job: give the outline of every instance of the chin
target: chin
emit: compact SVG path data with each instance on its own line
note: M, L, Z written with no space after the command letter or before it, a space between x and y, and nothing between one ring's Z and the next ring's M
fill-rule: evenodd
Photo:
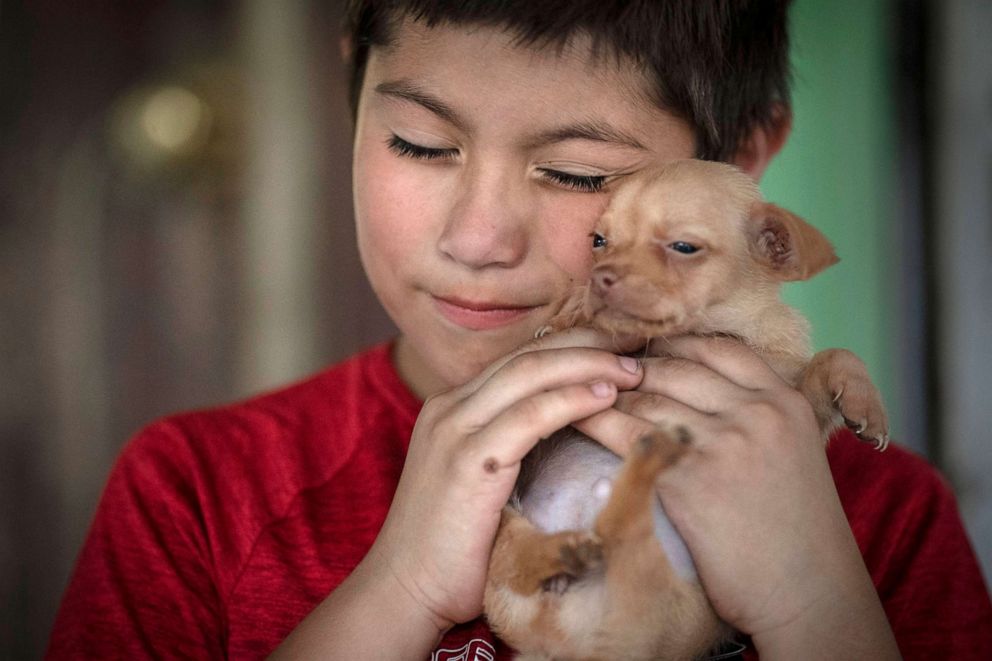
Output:
M472 379L494 362L517 348L523 342L511 341L501 341L502 338L488 341L484 338L480 338L459 352L460 356L448 365L456 381L453 385L459 385Z
M506 329L499 333L477 333L467 338L462 338L440 348L435 355L438 368L437 372L443 381L451 387L461 385L471 380L493 363L532 339L535 331L528 327L510 332Z

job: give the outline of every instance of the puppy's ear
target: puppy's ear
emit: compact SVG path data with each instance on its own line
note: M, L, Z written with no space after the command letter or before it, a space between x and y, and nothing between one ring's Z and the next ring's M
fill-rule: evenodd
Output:
M779 280L786 281L806 280L839 261L830 243L821 232L801 218L783 208L767 202L759 202L752 207L749 222L749 245L752 254L757 261L767 267Z

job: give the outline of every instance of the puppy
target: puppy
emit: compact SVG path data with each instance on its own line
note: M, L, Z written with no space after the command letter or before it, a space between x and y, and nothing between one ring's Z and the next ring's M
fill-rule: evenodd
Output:
M780 283L808 278L838 261L823 234L792 213L764 201L752 179L731 165L700 161L678 161L636 176L618 188L592 236L594 265L589 283L568 296L544 332L582 324L622 336L649 340L686 334L731 336L750 346L786 381L796 386L812 403L825 441L833 429L845 423L880 450L888 444L886 412L862 362L849 351L833 349L811 356L806 319L779 299ZM607 660L614 659L693 659L705 656L730 639L732 632L716 615L703 592L684 543L665 516L655 490L655 478L691 446L690 430L661 427L641 440L625 462L570 427L539 443L523 462L513 498L504 510L491 557L484 606L492 628L527 659ZM652 344L663 351L663 340Z

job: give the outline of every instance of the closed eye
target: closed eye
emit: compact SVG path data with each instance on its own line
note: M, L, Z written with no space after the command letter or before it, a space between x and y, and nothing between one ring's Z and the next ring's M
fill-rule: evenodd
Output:
M452 159L458 155L458 149L454 148L434 148L417 145L409 142L396 135L392 135L387 142L388 148L397 155L413 159L430 161L437 160L448 160Z
M607 181L607 177L602 175L577 175L547 168L537 168L543 178L553 184L573 191L594 193L602 191ZM421 146L410 142L394 134L387 140L387 147L394 153L400 156L419 160L432 161L451 160L458 156L459 152L458 148L437 148Z
M591 193L600 192L604 187L607 180L607 176L595 175L577 175L546 168L537 168L544 178L552 183L577 192L587 192Z

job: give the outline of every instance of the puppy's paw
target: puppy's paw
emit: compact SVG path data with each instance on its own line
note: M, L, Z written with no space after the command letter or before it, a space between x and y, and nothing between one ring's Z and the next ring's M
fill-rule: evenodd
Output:
M535 337L542 337L549 334L560 332L581 324L584 320L580 318L574 313L560 313L554 316L543 326L536 331Z
M836 384L831 384L836 408L844 420L845 425L850 429L863 441L870 443L879 451L884 451L889 443L889 431L887 415L879 393L873 384L867 379L856 378L843 380Z
M632 450L629 459L637 468L638 473L653 477L658 475L661 471L677 462L688 450L692 441L692 435L686 427L680 425L672 426L663 426L659 425L656 429L640 438Z
M880 394L872 382L866 366L855 354L843 349L827 349L816 354L805 368L798 387L813 405L819 423L824 432L828 432L836 426L838 413L847 426L862 440L873 444L876 449L883 450L888 446L889 438L888 420Z
M581 577L599 568L603 562L603 549L601 540L593 532L575 532L563 540L560 549L560 559L565 572L576 577Z
M541 581L541 590L546 593L563 595L573 583L600 569L603 564L603 549L601 540L591 531L567 531L553 535L557 545L557 556L553 564L556 572Z
M535 338L540 338L550 334L560 332L577 325L575 315L565 315L560 313L553 317L544 325L537 329L534 335Z

